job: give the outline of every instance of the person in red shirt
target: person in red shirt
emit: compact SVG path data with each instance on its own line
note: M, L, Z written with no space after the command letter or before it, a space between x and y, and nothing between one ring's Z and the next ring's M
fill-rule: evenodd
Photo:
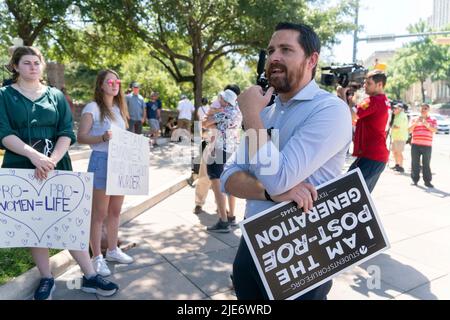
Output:
M422 157L422 163L423 179L427 187L431 188L435 187L431 184L432 176L430 164L432 149L432 141L434 133L437 131L437 123L436 119L430 117L429 114L430 106L427 104L421 104L421 116L414 119L412 119L409 131L412 135L411 148L411 177L414 185L417 185L420 178L420 157Z
M390 103L384 92L384 88L388 79L382 70L373 70L367 76L364 85L365 93L370 96L360 104L356 106L356 112L353 108L351 99L348 99L347 92L350 88L338 88L338 96L349 104L353 120L356 120L356 127L353 142L354 143L353 154L356 158L349 171L358 167L361 171L370 192L372 192L381 174L384 170L389 158L389 152L386 145L386 127L389 116Z

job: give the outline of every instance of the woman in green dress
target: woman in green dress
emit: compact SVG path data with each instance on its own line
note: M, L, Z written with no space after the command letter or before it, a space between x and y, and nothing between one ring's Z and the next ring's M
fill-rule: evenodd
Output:
M40 180L45 180L49 172L55 169L62 170L72 170L71 161L68 154L68 150L71 144L75 142L75 136L73 132L71 111L62 92L54 88L47 87L41 83L41 78L45 65L44 59L38 49L31 47L18 47L14 52L9 64L13 71L13 84L0 89L0 148L6 150L3 161L2 168L27 168L35 170L35 177ZM88 252L71 250L71 254L78 263L84 274L82 287L82 291L108 296L117 292L118 286L96 274L91 264ZM42 278L33 297L38 300L51 299L55 287L55 283L50 269L48 248L30 248L33 259L38 268Z

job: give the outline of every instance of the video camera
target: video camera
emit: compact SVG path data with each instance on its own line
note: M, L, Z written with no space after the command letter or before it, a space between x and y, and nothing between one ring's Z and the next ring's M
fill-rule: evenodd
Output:
M322 67L321 70L324 71L330 71L327 73L322 73L321 78L321 84L328 86L334 86L338 84L345 88L350 86L355 91L360 89L364 85L364 81L367 75L368 70L362 66L357 64L347 64L349 65L334 66Z

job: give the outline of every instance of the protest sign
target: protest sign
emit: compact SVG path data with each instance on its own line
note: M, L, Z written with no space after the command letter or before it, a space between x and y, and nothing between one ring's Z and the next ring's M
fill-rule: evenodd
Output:
M112 134L112 138L109 142L107 172L107 184L106 195L148 195L149 191L149 139L143 136L132 133L122 129L114 125L111 126Z
M360 170L356 169L337 179L318 187L318 200L314 202L314 208L305 214L302 209L298 209L295 203L281 203L240 223L244 238L248 246L270 299L294 299L317 287L348 269L362 263L390 247Z
M39 247L88 251L90 230L93 180L92 173L81 173L66 171L51 171L46 180L37 180L34 175L34 170L24 169L0 169L0 247Z

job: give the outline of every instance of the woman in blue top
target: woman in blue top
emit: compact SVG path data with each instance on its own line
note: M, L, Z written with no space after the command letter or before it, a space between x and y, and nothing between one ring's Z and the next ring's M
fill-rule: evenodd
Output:
M73 132L71 111L62 92L56 89L45 86L41 81L42 74L45 68L45 61L39 50L32 47L17 47L14 52L9 65L13 71L13 84L0 89L0 146L6 150L2 168L23 168L34 169L36 178L40 180L47 180L48 173L54 169L63 170L72 170L71 161L68 154L69 145L75 142L75 137ZM88 251L70 250L71 254L80 266L84 274L82 286L82 291L108 296L114 294L118 289L117 285L104 279L95 272L90 262ZM48 248L31 248L31 253L42 278L34 295L35 300L50 300L55 289L55 282L51 273Z
M105 260L128 264L133 262L133 258L124 253L117 246L119 222L124 196L112 196L106 195L107 166L108 156L108 141L112 138L111 123L123 129L127 128L128 113L124 95L121 89L121 82L117 73L112 70L101 70L97 76L94 101L86 105L83 110L78 133L78 142L90 145L93 150L89 162L88 171L94 173L94 189L90 239L93 256L92 263L96 272L104 276L109 276L111 273L101 252L102 225L106 221L108 247Z

